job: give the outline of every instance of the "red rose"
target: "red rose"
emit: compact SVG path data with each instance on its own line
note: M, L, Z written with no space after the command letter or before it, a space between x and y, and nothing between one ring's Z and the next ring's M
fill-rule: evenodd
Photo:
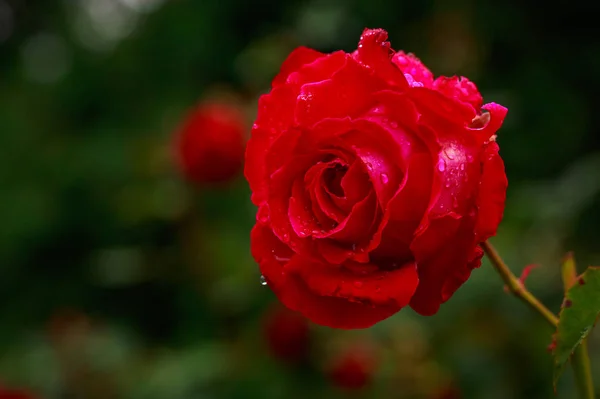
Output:
M305 48L296 49L283 64L279 75L274 79L271 92L260 98L258 113L246 151L245 174L252 191L252 202L258 206L257 221L251 235L251 250L269 286L286 306L303 314L316 323L339 328L365 328L392 315L408 304L422 315L432 315L468 278L472 269L479 267L482 252L478 244L494 234L502 217L507 182L495 135L507 112L506 108L493 103L482 106L482 98L474 84L465 78L437 78L413 55L391 50L385 30L365 30L354 53L335 52L327 55Z
M243 115L237 108L229 104L221 103L209 103L201 105L187 116L181 128L177 133L176 148L178 164L184 175L191 181L197 183L214 183L225 182L235 177L241 170L244 154L244 137L245 127Z
M284 362L292 363L299 363L306 359L309 351L310 334L308 322L304 317L279 305L269 310L264 321L264 332L267 344L269 349L273 355Z

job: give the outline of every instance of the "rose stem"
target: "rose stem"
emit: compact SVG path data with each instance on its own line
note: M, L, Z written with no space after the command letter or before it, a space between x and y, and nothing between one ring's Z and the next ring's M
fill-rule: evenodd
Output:
M499 254L489 242L486 241L480 244L482 248L492 264L503 280L510 291L533 309L539 313L555 328L558 324L558 318L549 310L532 294L528 291L524 285L510 270L501 258Z
M590 359L588 354L587 343L587 339L584 339L574 352L571 360L580 397L586 399L591 399L595 398L593 381L591 371ZM563 281L565 293L577 282L577 273L575 261L572 254L570 252L562 262L561 269L561 273Z

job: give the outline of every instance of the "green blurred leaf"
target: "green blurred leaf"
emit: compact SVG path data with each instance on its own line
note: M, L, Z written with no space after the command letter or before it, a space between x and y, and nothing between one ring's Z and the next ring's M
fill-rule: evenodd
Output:
M554 357L554 374L553 381L555 385L564 369L567 361L571 355L591 331L600 312L600 267L589 267L578 279L578 283L572 286L567 292L561 310L559 317L559 323L555 337L556 341L556 346L553 353Z

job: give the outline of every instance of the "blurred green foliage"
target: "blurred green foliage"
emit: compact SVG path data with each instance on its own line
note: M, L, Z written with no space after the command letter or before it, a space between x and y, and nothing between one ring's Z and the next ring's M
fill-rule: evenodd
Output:
M350 332L313 327L314 346L308 366L283 366L267 352L261 328L264 311L275 297L259 284L259 272L249 253L249 234L255 212L242 176L228 188L193 187L185 183L172 166L170 137L186 111L200 99L232 92L245 105L250 127L258 96L267 90L284 57L299 44L325 51L354 49L364 26L388 29L393 48L414 52L437 74L463 74L476 81L485 99L506 105L510 113L498 137L510 182L505 219L494 242L515 272L530 263L541 263L528 280L528 286L556 311L560 303L559 259L568 248L576 251L579 265L600 264L600 133L595 117L599 104L600 43L592 3L573 1L566 7L540 6L533 2L505 1L275 0L71 0L44 2L0 1L0 382L28 387L44 398L299 398L303 397L434 398L437 392L454 386L464 398L551 398L550 328L536 315L503 293L500 281L486 262L435 317L421 318L408 309L367 331ZM331 386L324 373L336 348L354 340L376 342L381 360L372 384L363 392L347 394ZM593 335L590 342L596 380L600 382L600 347ZM558 385L559 398L572 398L573 382L569 375Z

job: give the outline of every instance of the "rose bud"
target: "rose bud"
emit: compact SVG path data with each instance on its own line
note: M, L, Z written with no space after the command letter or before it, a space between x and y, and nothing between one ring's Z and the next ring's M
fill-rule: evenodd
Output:
M189 181L200 184L227 182L236 177L241 170L243 162L245 141L244 136L246 130L242 112L233 105L224 103L205 103L190 112L185 119L176 136L176 155L178 165L182 173Z
M328 374L333 384L340 388L348 390L358 390L364 388L370 383L376 367L376 361L373 349L367 346L361 345L355 345L347 348L334 359Z
M270 92L260 98L258 112L246 150L245 175L252 191L252 201L258 207L257 222L251 234L251 250L268 285L286 306L303 314L315 323L338 328L366 328L392 315L408 305L422 315L434 315L481 263L482 252L479 243L494 235L503 213L507 183L504 167L495 138L507 112L506 108L494 103L483 105L482 97L474 84L464 77L435 77L415 56L391 50L386 31L366 29L361 37L356 51L350 54L342 51L325 54L306 48L296 49L283 64Z
M292 364L300 363L306 359L309 351L310 335L308 320L298 313L289 310L279 305L270 308L264 320L263 328L264 334L268 348L273 355L280 360Z

